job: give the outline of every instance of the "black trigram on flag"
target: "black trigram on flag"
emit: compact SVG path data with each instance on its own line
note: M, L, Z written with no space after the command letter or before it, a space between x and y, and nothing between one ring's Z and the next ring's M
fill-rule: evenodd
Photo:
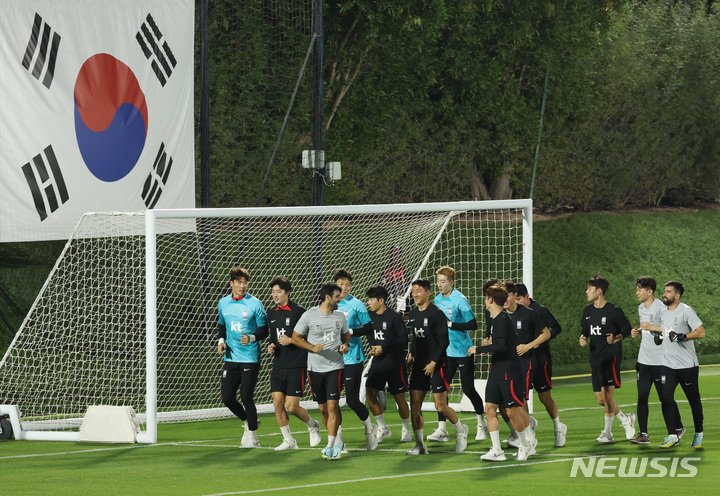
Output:
M65 182L55 155L51 145L44 149L44 158L42 153L37 155L29 162L22 166L22 171L30 189L35 207L41 221L45 220L49 213L55 212L60 206L68 201L69 197Z
M136 33L136 38L146 58L151 61L151 66L160 83L164 87L173 70L176 66L177 62L173 54L166 41L161 41L163 36L152 16L148 14L145 21L142 25L140 31Z
M44 77L42 80L42 84L49 89L53 80L57 55L61 37L57 32L52 32L52 28L46 23L43 24L42 17L36 13L31 31L31 33L22 62L23 67L31 72L32 76L39 80L45 68ZM42 27L42 37L40 37L41 32ZM49 53L47 47L50 46ZM33 58L35 61L33 65Z
M151 209L155 207L162 193L162 187L167 184L167 181L173 161L172 157L168 157L164 147L164 143L161 144L153 166L153 171L150 172L144 184L142 192L142 196L147 208Z

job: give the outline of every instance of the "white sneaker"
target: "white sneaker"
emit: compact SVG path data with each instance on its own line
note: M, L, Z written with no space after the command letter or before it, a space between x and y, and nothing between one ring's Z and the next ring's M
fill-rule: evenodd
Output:
M535 432L538 424L538 421L532 416L530 416L529 419L529 427L533 430L531 431Z
M555 432L555 447L561 447L565 445L566 439L567 428L566 424L560 423L559 428Z
M565 434L567 434L567 426L560 421L560 425L555 431L555 447L560 448L565 445Z
M478 441L487 440L488 430L486 426L481 424L477 424L477 430L475 440Z
M518 448L517 456L516 454L515 460L522 461L527 460L530 453L530 448L525 446L522 446Z
M448 431L445 429L438 427L433 433L427 436L427 441L436 442L448 442L450 439Z
M499 449L492 447L486 454L481 456L481 459L485 461L505 461L506 459L503 449Z
M428 455L429 453L425 445L421 446L415 445L412 449L406 452L406 455L413 455L411 456L420 455Z
M596 442L601 443L610 443L614 442L614 439L612 433L608 434L603 431L600 436L596 438Z
M520 444L519 436L518 436L516 432L510 435L507 439L503 440L503 443L505 443L511 448L519 448Z
M282 451L290 449L299 449L296 440L292 439L291 441L283 440L283 441L280 445L273 449L276 451Z
M406 428L403 425L401 436L401 443L409 442L413 439L411 430Z
M388 426L383 427L385 428L378 428L376 432L376 435L378 443L382 442L383 440L388 438L391 436L391 432Z
M461 429L456 430L456 441L455 452L462 452L466 449L467 445L467 438L469 430L469 426L461 424Z
M621 418L621 423L624 429L625 429L626 437L629 440L635 438L635 425L636 417L634 413L628 413L623 415L623 418Z
M247 437L245 437L241 444L239 448L245 449L243 448L257 448L261 447L257 436L256 431L248 431Z
M367 450L372 451L376 449L378 445L379 440L378 435L379 430L375 424L371 424L371 429L365 433L366 437L366 446Z
M531 456L537 454L536 449L536 447L538 443L537 439L532 439L534 440L530 441L530 444L528 448L528 456Z
M320 444L321 440L320 431L321 426L319 421L313 420L311 418L312 427L308 427L309 438L310 438L309 442L311 447L315 447Z

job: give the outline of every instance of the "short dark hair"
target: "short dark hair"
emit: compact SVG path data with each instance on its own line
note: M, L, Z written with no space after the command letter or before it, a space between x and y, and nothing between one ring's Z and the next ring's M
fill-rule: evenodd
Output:
M664 284L665 288L669 286L673 287L674 291L681 296L683 295L684 291L684 287L682 283L677 281L670 281Z
M651 277L647 276L642 276L637 278L636 284L642 288L651 290L655 292L657 285L655 279Z
M422 279L417 279L412 282L411 286L417 285L423 288L427 291L431 291L431 286L429 281L426 279L420 278Z
M284 276L278 276L271 280L269 285L271 288L277 285L283 290L290 294L291 290L291 284L288 278Z
M366 291L366 295L368 298L383 299L386 304L388 299L388 292L386 288L382 285L378 285L370 288Z
M327 282L322 285L319 294L320 303L324 303L326 296L332 296L336 291L341 292L341 288L334 282Z
M230 282L243 278L248 282L250 281L250 276L247 270L236 265L230 271Z
M609 288L609 281L605 278L599 275L600 274L596 274L588 281L588 285L596 288L602 290L604 296Z
M529 295L526 285L523 283L519 283L515 285L516 289L516 294L520 296L524 297Z
M516 285L513 281L507 280L509 281L503 281L502 286L507 292L508 293L517 293Z
M487 289L492 286L497 284L500 281L496 278L490 278L483 284L482 289L483 294L486 294Z
M351 283L352 281L352 275L350 271L346 269L342 268L341 269L337 269L334 273L333 277L333 281L336 282L341 279L348 279Z
M486 296L491 298L494 303L502 307L508 299L508 294L507 290L503 287L499 285L491 285L485 292Z

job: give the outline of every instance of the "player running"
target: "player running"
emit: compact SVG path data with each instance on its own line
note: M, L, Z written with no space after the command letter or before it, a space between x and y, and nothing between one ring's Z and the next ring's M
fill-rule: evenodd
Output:
M468 333L477 329L477 321L468 300L461 292L454 288L456 277L456 271L447 265L437 270L437 286L440 293L434 298L434 303L446 316L448 329L449 345L447 349L447 380L449 384L459 369L462 390L471 402L477 416L477 423L476 440L485 440L487 436L487 426L484 416L484 405L481 397L475 387L475 377L474 357L468 355L467 350L473 343ZM449 442L449 436L446 426L446 418L438 412L438 427L435 432L427 436L427 441L442 442Z
M299 405L304 392L307 362L307 351L292 344L291 335L296 324L306 309L290 300L291 282L285 277L281 276L273 279L270 283L272 297L275 305L267 310L267 317L269 328L269 338L268 353L274 356L270 379L270 389L276 418L284 440L275 450L279 451L298 448L297 442L293 437L290 429L288 413L291 413L307 425L310 438L310 446L315 448L320 442L320 423L310 417L306 409Z
M240 448L251 448L260 447L257 431L258 426L257 411L253 397L260 368L260 348L258 342L268 336L268 331L265 310L261 302L247 292L250 276L248 271L236 265L230 272L230 285L232 293L221 299L218 304L218 329L219 339L217 351L224 359L221 387L222 402L244 423L245 430L241 442ZM236 399L239 388L242 404Z
M416 444L412 449L406 452L407 455L424 455L429 454L424 442L423 431L424 421L422 413L422 404L427 392L431 389L435 408L449 419L455 428L456 440L455 452L463 452L467 445L467 436L469 428L460 422L455 411L448 405L447 398L448 385L444 368L448 343L448 334L445 315L430 300L430 282L426 279L419 279L412 282L412 297L416 305L409 313L408 325L412 328L413 335L411 351L408 355L408 364L413 364L410 382L411 415Z
M619 369L622 358L622 340L630 335L631 325L621 308L606 300L605 296L609 286L608 280L598 274L589 280L586 292L587 301L592 302L584 308L581 324L580 346L586 346L590 340L590 360L593 390L598 403L604 407L605 424L600 436L595 440L599 443L610 443L614 441L611 429L614 418L617 416L623 425L628 440L634 437L635 414L623 414L614 399L614 389L621 387Z

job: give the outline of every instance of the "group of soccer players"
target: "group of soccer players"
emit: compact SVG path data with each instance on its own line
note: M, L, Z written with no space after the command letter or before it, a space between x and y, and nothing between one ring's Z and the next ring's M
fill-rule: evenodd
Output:
M327 445L321 450L323 459L338 460L346 451L342 436L341 392L344 387L347 404L364 424L367 450L373 450L392 434L383 415L385 390L394 398L402 424L401 442L416 440L408 455L429 454L424 439L422 405L427 392L431 391L439 422L437 430L427 437L427 441L448 442L447 419L454 427L456 452L465 451L469 431L448 403L449 384L458 370L461 384L477 415L476 441L491 437L492 447L481 459L492 461L505 460L499 433L498 410L512 433L504 442L517 451L516 459L524 460L536 452L535 421L528 413L529 388L535 388L554 425L555 446L564 446L567 426L559 421L559 409L551 395L552 362L548 344L562 329L547 308L530 299L525 285L491 280L484 285L486 332L480 346L474 346L468 332L478 329L476 320L467 298L454 288L456 273L450 266L437 270L438 295L431 301L431 283L424 278L411 282L412 309L403 316L392 308L404 297L397 287L391 294L384 285L372 286L366 293L368 308L351 294L352 274L346 269L335 270L333 280L320 287L319 304L308 311L290 299L292 285L286 277L276 277L269 283L274 304L266 312L261 302L247 292L250 276L246 269L234 267L229 274L232 293L218 302L218 353L224 357L221 391L223 402L246 426L240 448L259 447L257 411L253 399L261 361L260 341L269 337L267 352L274 356L270 380L274 409L284 441L274 450L298 449L290 430L288 412L306 423L312 448L321 444L320 425L300 404L305 388L306 373L328 435ZM607 280L595 276L587 286L588 306L583 312L581 346L590 342L593 385L598 402L605 407L605 427L597 442L612 442L611 422L617 415L633 442L647 443L647 397L650 382L644 381L645 411L641 410L641 377L653 380L660 394L669 435L663 445L677 445L684 430L673 398L675 386L680 382L693 408L697 446L702 440L702 412L697 384L697 358L694 372L676 367L691 362L692 339L704 337L702 325L688 306L666 304L666 314L687 316L687 329L662 318L644 318L647 278L638 281L638 298L641 302L640 327L632 330L621 309L606 301ZM622 338L644 334L638 365L638 413L642 433L634 438L634 414L622 414L613 398L614 387L618 388ZM484 403L474 385L474 354L492 354ZM367 339L370 358L365 386L368 408L360 397L366 358L361 336ZM644 354L647 340L657 348L679 344L683 351ZM658 355L670 357L673 373L665 372ZM405 273L395 274L395 281L404 282Z
M625 429L627 439L636 444L649 444L648 425L648 400L652 384L654 384L659 397L668 434L660 445L663 449L678 446L685 431L674 396L677 385L681 385L691 407L695 430L691 447L700 448L703 438L703 414L698 382L699 366L693 340L705 338L705 328L693 309L680 301L684 291L683 284L674 280L664 284L662 301L653 296L658 286L653 278L646 276L637 278L636 295L639 302L638 313L640 326L632 328L622 309L605 299L609 286L608 280L598 275L589 280L586 295L590 304L583 310L582 331L579 342L582 347L589 343L593 387L598 403L604 407L605 425L596 442L607 443L614 441L611 429L614 418L618 417ZM640 432L635 436L635 415L622 413L614 400L614 389L620 386L619 366L622 359L622 341L630 336L634 338L642 336L636 367L638 396L637 417Z

